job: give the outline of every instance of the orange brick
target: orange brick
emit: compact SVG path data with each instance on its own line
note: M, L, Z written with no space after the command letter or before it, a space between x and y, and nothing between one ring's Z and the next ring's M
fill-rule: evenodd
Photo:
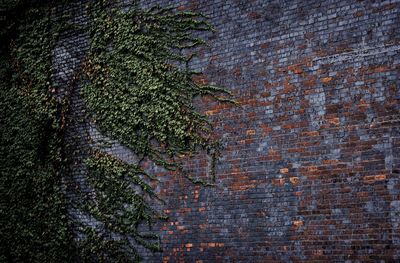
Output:
M332 81L333 78L331 77L326 77L321 79L322 83L327 84Z
M386 178L386 175L384 174L380 174L382 175L377 175L373 178L378 181L383 180L387 179Z
M304 132L300 135L306 136L315 137L319 135L319 132L317 131L312 131L308 132Z
M328 119L328 122L331 124L335 125L339 125L340 123L340 119L336 117L334 118Z
M268 152L268 157L271 159L276 160L280 160L281 158L281 156L279 152L275 150L271 149Z
M256 133L256 131L254 130L247 130L246 133L248 135L255 135Z
M366 183L373 183L375 180L375 176L371 175L373 176L364 176L363 180L365 184Z
M208 110L210 111L206 111L205 114L207 116L211 116L215 114L216 114L217 111L215 110Z
M303 70L301 66L302 65L296 64L289 66L288 69L289 70L295 73L295 74L299 74L303 73Z
M272 128L265 124L261 124L260 126L263 130L264 134L268 134L272 132L273 131Z
M292 184L294 185L298 185L300 181L301 180L297 177L290 177L289 179Z
M295 228L299 228L299 227L303 226L304 222L300 220L295 220L297 221L293 221L293 225Z
M281 170L280 168L280 173L285 174L289 172L288 168L282 168Z
M327 164L325 165L330 164L336 164L340 161L336 160L323 160L323 164Z
M318 167L316 166L310 166L306 169L310 172L314 172L318 170Z

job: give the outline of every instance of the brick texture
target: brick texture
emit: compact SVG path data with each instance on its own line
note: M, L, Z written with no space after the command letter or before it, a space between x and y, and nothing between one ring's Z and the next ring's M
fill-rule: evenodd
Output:
M141 3L145 8L155 4L176 6L179 10L198 11L204 13L215 26L217 32L204 35L209 45L199 51L199 57L193 61L192 68L204 70L204 74L198 81L227 87L232 91L240 106L221 105L204 98L197 105L214 122L216 134L222 141L221 159L217 166L216 186L205 188L193 185L189 182L172 174L160 173L159 193L167 202L162 207L170 219L155 225L161 236L163 252L146 255L146 262L376 262L394 262L400 260L400 1L370 1L342 0L328 1L198 0L148 0ZM71 176L65 179L66 186L84 182L85 169L81 162L87 148L92 146L92 141L72 139L82 133L89 133L94 142L101 137L93 125L87 122L80 113L83 106L79 94L80 84L71 80L87 49L89 39L84 27L64 35L54 52L55 80L62 94L70 85L73 100L67 139L77 153ZM206 156L200 154L185 165L194 177L206 177L210 164ZM115 142L110 151L128 161L135 157L122 146ZM71 6L79 22L85 24L84 1ZM76 211L71 211L72 215L79 216Z

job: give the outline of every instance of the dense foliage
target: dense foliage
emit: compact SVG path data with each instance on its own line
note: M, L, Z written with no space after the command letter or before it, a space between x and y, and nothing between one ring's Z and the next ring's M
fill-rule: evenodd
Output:
M0 161L0 238L0 262L59 262L68 261L71 255L70 248L70 239L63 195L60 188L60 178L62 170L61 152L62 144L61 131L58 119L57 104L51 93L51 50L58 30L57 23L50 21L51 10L47 7L38 6L26 8L21 4L10 5L8 14L12 14L18 9L18 16L3 18L2 23L0 64L0 110L1 114Z
M215 146L211 139L212 129L208 120L195 109L192 103L194 97L208 95L212 96L219 100L227 100L223 97L216 96L227 91L214 86L200 85L193 81L192 76L197 73L189 70L188 63L194 54L183 51L204 43L202 39L193 37L193 31L212 30L207 22L197 19L198 14L187 12L174 13L171 9L162 9L156 8L146 11L136 8L126 11L115 9L110 10L97 6L93 12L92 39L90 52L85 69L90 84L85 87L83 94L89 109L93 113L92 118L101 131L130 148L141 157L146 156L157 163L171 169L180 169L179 164L174 160L169 162L167 158L173 158L180 154L195 153L199 147L210 151Z
M145 11L132 4L129 9L114 8L108 5L108 1L100 1L92 7L91 46L84 70L88 83L83 90L83 95L90 113L90 119L102 133L126 146L138 156L139 162L129 165L102 151L96 150L87 162L89 170L89 183L96 193L96 200L88 200L85 210L103 225L100 230L91 235L94 244L100 244L106 233L114 237L100 250L104 252L112 248L112 255L116 254L114 243L123 244L124 249L118 250L121 259L126 252L125 260L137 254L137 244L157 252L160 248L156 235L150 234L142 235L138 229L140 223L147 222L151 231L151 222L162 216L153 209L147 201L157 197L144 178L155 180L154 175L147 174L141 166L141 162L146 159L166 169L175 171L196 183L209 184L204 181L195 179L186 174L182 165L178 160L180 156L193 154L201 150L207 151L214 156L213 161L216 162L217 144L211 139L212 127L208 121L192 104L194 97L208 95L224 102L227 93L224 89L195 83L192 77L196 72L191 71L188 65L194 54L188 51L205 42L201 39L193 36L194 31L209 31L213 28L197 14L189 12L175 12L171 9L154 8Z
M158 179L143 168L142 161L147 160L168 170L173 170L195 183L210 184L204 181L192 178L185 172L179 159L183 155L191 155L201 150L208 152L214 158L210 167L214 168L218 153L217 142L212 139L212 127L206 118L191 104L196 96L211 96L220 101L226 101L224 89L195 83L192 76L198 73L190 70L188 65L194 55L189 51L205 42L192 35L195 31L210 31L211 27L200 15L189 12L175 12L171 9L155 8L144 10L134 3L123 9L106 1L97 1L90 7L91 21L91 48L83 66L82 77L86 80L82 95L90 112L89 118L103 134L127 147L138 156L138 162L128 164L109 154L100 147L95 147L86 161L87 171L87 183L93 194L82 192L78 203L68 205L78 209L95 223L72 222L66 210L67 205L62 192L60 180L69 167L64 161L63 131L62 118L65 100L57 102L51 82L51 52L60 28L51 15L50 4L28 6L14 1L15 5L9 6L19 10L17 18L5 21L7 25L1 33L3 37L1 57L1 127L1 229L1 248L0 261L69 262L75 255L85 262L135 262L140 260L140 248L160 251L158 236L151 231L151 224L164 216L152 207L152 202L159 199L151 184ZM71 226L79 231L79 238L72 242Z

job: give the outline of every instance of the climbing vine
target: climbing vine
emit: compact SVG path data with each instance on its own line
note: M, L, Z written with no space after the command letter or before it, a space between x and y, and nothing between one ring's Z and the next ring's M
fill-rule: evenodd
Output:
M68 101L57 101L51 79L51 53L60 30L60 23L54 20L50 3L28 4L24 1L7 1L10 14L18 14L15 18L2 21L0 61L1 65L0 102L2 114L0 121L2 127L0 161L1 174L0 261L69 262L79 259L85 262L140 262L142 250L160 251L159 237L150 229L154 222L166 217L152 205L160 200L153 187L158 177L145 169L143 163L149 161L195 183L206 185L212 184L216 162L218 158L218 142L213 139L211 122L192 105L195 97L210 96L221 102L229 101L229 93L224 89L214 86L197 84L192 78L198 73L189 68L194 49L206 43L200 38L194 36L196 32L212 30L212 26L200 14L189 12L177 12L173 9L156 7L144 11L136 2L122 8L118 2L100 0L89 5L91 46L83 67L82 77L85 84L82 93L88 112L88 119L104 135L127 147L138 157L136 162L127 163L98 145L93 148L85 162L87 170L87 184L92 194L82 191L79 202L72 204L67 203L61 185L61 177L66 175L68 166L63 155L65 152L63 126ZM193 178L185 171L180 156L191 156L200 151L206 151L211 157L211 180L206 181ZM68 215L67 208L75 207L85 215L87 220L77 221ZM71 234L78 229L78 237Z
M122 243L124 249L119 250L121 258L139 259L137 244L154 251L160 251L160 246L155 234L143 236L137 227L146 221L151 231L151 222L163 216L150 207L149 201L157 197L149 183L142 179L156 180L155 176L146 172L142 167L142 160L150 160L154 164L173 171L195 183L209 185L209 182L193 178L185 172L179 158L183 155L192 155L201 150L208 152L212 157L211 169L215 169L219 144L212 139L212 125L193 105L193 99L197 96L211 96L220 101L230 101L227 90L215 86L201 85L193 81L193 76L198 73L191 70L189 64L194 55L193 50L198 46L205 44L203 39L194 36L194 32L211 31L212 27L200 14L189 12L176 12L170 8L155 7L149 10L143 10L133 3L128 10L109 5L109 1L100 1L92 7L91 46L84 70L87 83L82 93L90 113L90 119L103 134L127 147L139 157L135 164L127 164L106 153L107 151L95 150L87 161L90 177L90 184L97 194L97 198L87 202L86 210L102 224L101 231L91 230L94 243L100 244L106 232L115 238L108 238L108 246L114 242ZM107 253L108 247L104 247L100 250ZM115 246L111 253L116 254Z
M115 9L110 10L100 7L93 10L93 25L91 30L92 42L85 72L90 82L84 89L83 94L89 108L93 113L92 118L101 131L132 149L141 156L147 156L159 164L171 169L178 169L176 161L169 162L163 156L173 157L195 151L197 146L208 150L213 147L210 136L212 130L209 121L194 108L192 101L195 96L210 95L220 100L225 99L216 95L226 92L223 88L196 84L191 78L195 73L189 69L188 64L194 54L185 55L182 51L203 44L204 40L192 36L193 31L206 31L212 29L211 25L202 20L196 19L199 15L191 12L174 13L172 9L160 9L156 8L146 11L136 8L126 11Z
M0 257L0 262L69 262L72 255L65 205L65 201L60 185L60 178L63 168L61 151L62 147L61 129L59 123L57 102L52 94L53 90L51 83L51 51L56 39L60 24L51 20L52 9L45 5L29 5L20 1L6 1L4 8L8 8L1 21L0 44L0 107L1 115L0 122L1 128L0 151Z

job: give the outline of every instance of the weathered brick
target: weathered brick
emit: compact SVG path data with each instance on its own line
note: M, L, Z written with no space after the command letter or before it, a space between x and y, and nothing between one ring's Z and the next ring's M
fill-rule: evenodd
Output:
M240 105L236 107L212 103L211 98L205 98L196 104L213 122L216 133L222 140L221 158L217 166L215 187L200 188L172 173L160 173L160 195L167 201L163 208L170 218L168 222L157 222L155 228L161 235L163 253L145 254L145 262L370 262L374 261L395 262L400 261L400 237L398 233L400 212L400 156L399 87L400 51L398 15L400 8L396 1L286 1L255 1L142 0L140 4L147 8L155 4L204 13L216 27L215 33L203 35L208 44L191 63L193 69L206 72L193 78L199 84L216 84L230 89ZM90 35L84 30L76 30L62 36L54 51L54 81L60 92L65 89L88 49ZM82 153L89 142L77 136L89 129L87 123L69 122L68 142ZM205 178L211 164L206 156L200 154L186 163L186 167L191 176ZM76 84L72 91L71 120L85 117L80 111L84 106L80 94L80 84ZM77 20L85 24L88 20L83 1L69 6ZM75 157L71 177L84 181L84 165L78 153ZM111 149L114 154L129 160L134 157L121 146L117 145ZM96 131L91 133L93 142L102 135Z

